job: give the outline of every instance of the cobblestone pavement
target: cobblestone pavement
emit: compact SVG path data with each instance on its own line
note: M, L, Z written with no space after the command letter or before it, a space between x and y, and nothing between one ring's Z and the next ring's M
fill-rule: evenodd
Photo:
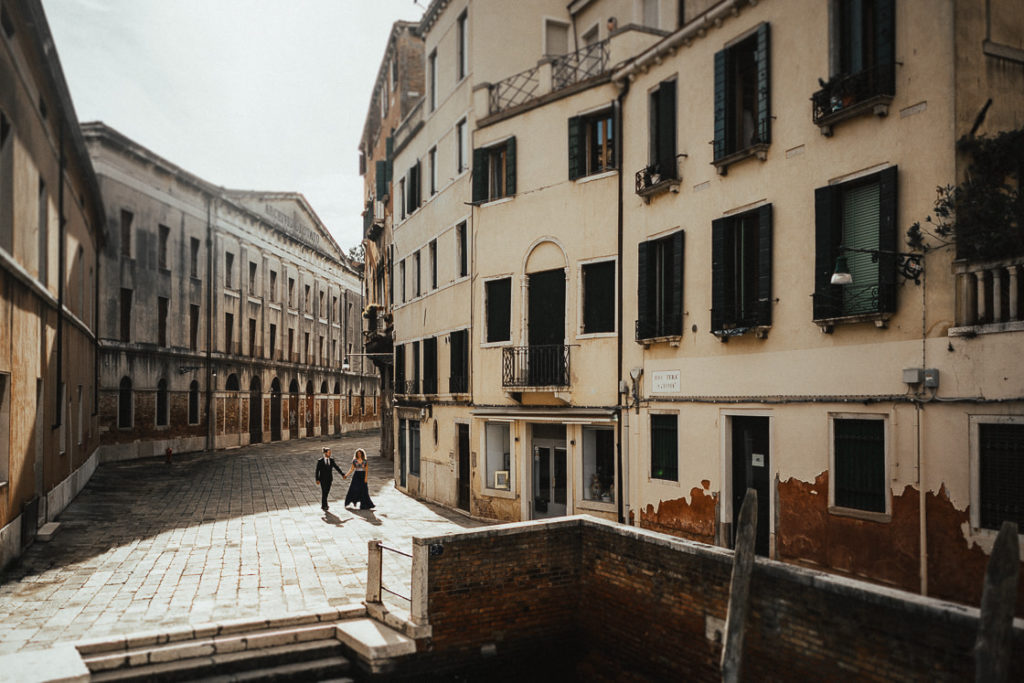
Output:
M379 458L379 437L375 432L259 445L234 450L176 456L170 466L161 458L100 465L84 490L59 517L60 527L52 542L35 542L19 560L0 575L0 654L47 647L53 643L241 618L269 618L360 602L365 596L367 542L376 539L411 554L413 536L430 536L484 524L463 515L412 499L395 489L391 462ZM353 450L362 446L368 454L370 493L377 507L372 512L347 509L342 506L349 482L335 475L329 514L320 511L320 491L314 480L315 463L322 445L330 445L340 466L347 472ZM384 553L384 584L408 595L412 560L394 553ZM390 596L385 601L393 611L407 611L409 604Z

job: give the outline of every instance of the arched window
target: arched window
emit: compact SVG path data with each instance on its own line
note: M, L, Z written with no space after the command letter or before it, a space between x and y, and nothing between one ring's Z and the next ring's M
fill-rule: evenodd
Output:
M188 399L188 416L189 424L199 424L199 385L198 381L194 380L190 383Z
M118 411L117 424L119 429L128 429L132 427L133 413L133 407L132 384L131 380L127 376L122 378L119 388L118 401Z
M335 382L334 386L333 393L337 395L340 394L340 383L336 382Z
M328 385L326 381L323 381L321 385L320 393L323 394L327 394L328 392Z
M168 422L168 391L166 379L161 378L158 383L156 401L156 426L167 426Z
M366 415L367 413L365 395L365 390L361 388L360 393L360 400L361 414Z
M225 389L229 391L238 391L240 387L238 378L237 374L233 373L227 377Z

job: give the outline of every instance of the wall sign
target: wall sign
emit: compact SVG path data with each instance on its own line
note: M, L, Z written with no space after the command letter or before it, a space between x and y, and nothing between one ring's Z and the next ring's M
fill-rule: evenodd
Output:
M671 371L657 371L652 373L652 393L657 394L661 394L680 393L680 383L681 373L678 369Z

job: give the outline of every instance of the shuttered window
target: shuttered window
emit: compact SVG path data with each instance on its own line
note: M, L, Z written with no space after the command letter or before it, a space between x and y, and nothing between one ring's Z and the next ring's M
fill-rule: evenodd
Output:
M450 366L449 393L464 393L468 391L468 330L458 330L450 333L449 341L450 357L449 368Z
M393 373L395 388L395 393L401 394L405 393L405 345L396 345L394 351L395 356L394 361L394 373Z
M602 172L616 168L615 152L616 138L616 117L613 108L605 111L584 116L572 117L568 120L568 144L569 176L570 180Z
M438 381L437 362L437 339L432 337L423 340L423 394L436 394Z
M387 170L388 162L383 160L377 160L375 163L375 173L376 199L380 200L389 195L389 185L387 177Z
M867 81L873 86L868 94L894 94L894 83L892 66L894 62L894 0L834 0L837 25L833 40L832 76L850 76L869 73Z
M979 471L980 527L989 529L1000 530L1003 521L1014 521L1020 528L1024 528L1024 424L979 424Z
M839 507L884 513L886 509L885 449L884 419L835 419L833 423L834 441L834 504Z
M712 299L711 326L714 333L733 333L757 326L771 325L772 285L772 205L765 205L753 211L716 220L712 224Z
M515 195L517 182L516 173L516 138L512 137L502 143L483 148L474 149L473 154L472 184L473 188L473 203L480 203Z
M638 340L682 335L683 255L684 247L683 230L660 239L638 244L638 313L636 336Z
M605 332L613 332L615 328L615 261L605 261L604 262L584 264L581 268L583 321L582 332L586 334Z
M416 420L408 420L409 436L409 453L408 462L409 474L416 475L420 475L420 423Z
M649 95L649 161L651 172L659 175L661 180L676 179L678 175L676 161L676 81L672 79L661 82Z
M652 414L651 419L651 478L678 482L678 417L674 415L664 415Z
M749 38L716 53L714 60L715 83L714 98L714 160L718 161L756 145L770 143L770 42L769 24L763 22Z
M501 342L510 340L511 288L511 278L503 278L485 282L486 308L486 342Z

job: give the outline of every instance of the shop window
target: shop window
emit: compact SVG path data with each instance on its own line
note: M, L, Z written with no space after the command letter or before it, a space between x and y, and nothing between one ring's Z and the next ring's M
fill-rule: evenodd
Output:
M615 480L614 453L615 455L614 430L610 428L585 427L583 429L583 487L585 500L607 502L614 502L615 498L614 484Z
M651 414L651 478L669 481L678 481L678 415Z
M504 490L510 490L511 486L510 482L512 469L510 430L510 423L505 423L490 422L485 425L486 452L485 488Z

